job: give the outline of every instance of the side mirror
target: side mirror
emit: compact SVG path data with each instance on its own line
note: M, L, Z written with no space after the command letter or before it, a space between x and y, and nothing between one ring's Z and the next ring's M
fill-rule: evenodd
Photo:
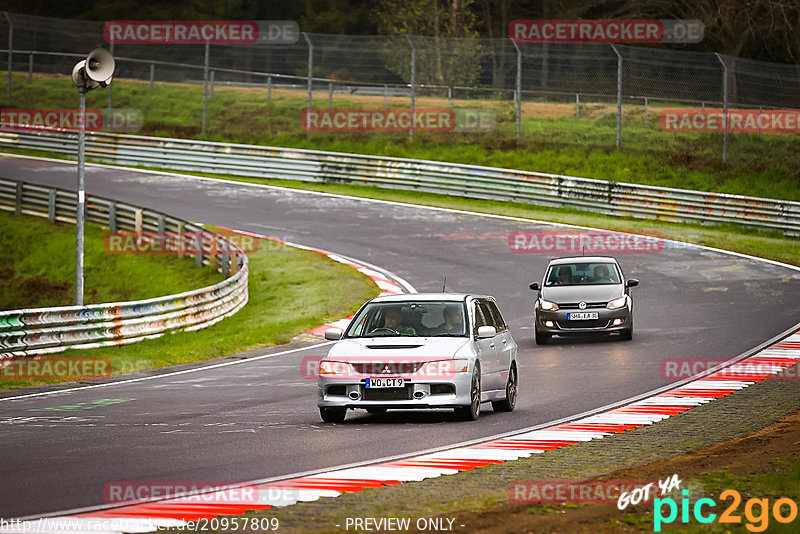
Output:
M635 287L639 285L639 280L637 279L629 279L626 284L626 287Z
M343 333L343 331L337 328L329 328L325 330L324 336L326 340L336 341L340 340Z
M494 337L497 333L495 326L478 326L477 337L481 339Z
M538 282L533 282L535 283L531 283L530 286L529 286L531 290L538 291L540 290L540 286Z

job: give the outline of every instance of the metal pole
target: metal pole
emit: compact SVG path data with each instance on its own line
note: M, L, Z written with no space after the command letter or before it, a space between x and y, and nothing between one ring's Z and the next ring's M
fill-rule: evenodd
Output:
M333 92L333 81L329 82L329 91L328 108L332 108Z
M76 263L75 286L75 303L79 306L83 306L84 284L84 225L85 203L84 165L85 121L85 98L86 88L82 86L79 89L80 100L78 154L78 173L76 219Z
M644 97L644 123L646 129L648 125L648 97Z
M267 101L271 101L272 81L272 76L268 76L267 81Z
M415 48L411 40L409 35L406 35L407 40L411 48L411 119L411 123L409 131L409 139L413 140L414 131L413 130L413 123L415 107L415 88L416 66L416 53Z
M201 132L205 134L206 126L207 111L208 91L209 65L209 49L210 47L209 42L205 42L204 69L204 97L202 114L201 127Z
M210 78L209 83L210 87L209 94L209 98L213 99L214 93L214 87L215 71L211 69L210 74Z
M9 25L8 42L7 67L8 72L7 85L6 105L11 106L12 73L13 67L13 23L8 13L4 11L4 15Z
M515 99L516 101L516 143L519 144L521 140L521 102L522 94L521 96L522 74L522 60L521 51L516 42L513 40L511 41L515 48L517 53L517 62L516 85Z
M723 162L727 163L727 150L728 128L728 67L722 59L719 53L715 53L718 60L722 65L723 69L723 144Z
M579 106L580 106L579 94L577 92L576 95L576 102L575 100L576 109L575 113L576 119L579 119L580 117L580 110Z
M616 145L619 149L621 142L621 123L622 101L622 56L614 45L611 46L618 58L617 67L617 132Z
M452 108L452 86L449 86L448 89L448 108Z
M306 32L302 33L308 45L309 50L308 57L308 87L306 123L306 132L310 131L311 112L312 104L312 94L313 72L313 45Z
M384 108L388 108L388 85L386 84L384 84Z
M112 98L113 86L116 84L108 84L108 95L107 114L108 120L111 121L112 105ZM114 55L114 43L112 42L109 47L109 51L112 56Z
M150 66L150 78L149 83L150 81L149 90L152 92L154 84L154 77L155 65L151 63Z
M28 75L29 73L28 80L32 82L33 74L34 58L34 54L30 52L29 56L28 69Z

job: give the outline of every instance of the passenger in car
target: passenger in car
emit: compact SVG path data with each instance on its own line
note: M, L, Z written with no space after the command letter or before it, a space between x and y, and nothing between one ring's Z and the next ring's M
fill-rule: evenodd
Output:
M605 265L598 265L594 267L594 283L614 283L614 281L610 278L608 270Z

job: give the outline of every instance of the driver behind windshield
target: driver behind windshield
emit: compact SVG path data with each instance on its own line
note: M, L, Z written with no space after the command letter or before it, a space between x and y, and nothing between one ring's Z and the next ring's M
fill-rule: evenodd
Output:
M373 330L371 333L381 333L393 335L416 335L416 331L410 327L402 325L402 311L400 307L390 307L385 310L384 315L384 327Z
M459 335L463 334L463 314L460 306L448 306L443 310L444 322L436 328L437 334L450 334Z

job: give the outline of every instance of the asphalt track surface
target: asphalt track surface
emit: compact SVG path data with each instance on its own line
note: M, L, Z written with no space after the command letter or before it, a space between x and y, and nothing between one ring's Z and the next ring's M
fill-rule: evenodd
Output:
M0 402L0 518L25 517L103 505L105 484L113 481L234 482L266 479L440 447L536 425L601 407L670 383L661 376L660 363L667 358L708 357L723 359L735 357L800 322L800 272L777 265L692 247L667 246L657 253L630 253L617 256L627 276L642 281L635 290L635 335L630 343L608 338L556 339L548 346L535 346L531 327L533 294L527 284L540 280L551 255L510 253L506 236L514 230L550 228L513 220L296 191L109 168L87 166L87 193L149 207L186 219L250 231L342 254L383 267L410 282L419 291L440 291L445 274L448 290L494 294L519 346L521 390L515 413L495 413L486 405L477 423L457 422L452 411L390 412L382 416L350 411L344 424L322 424L316 406L316 383L301 377L301 359L326 353L327 344L287 353L284 346L256 352L274 356L237 360L235 364L145 380ZM0 158L0 176L75 190L75 165L21 158ZM42 408L93 402L102 398L131 400L79 411L37 411Z

